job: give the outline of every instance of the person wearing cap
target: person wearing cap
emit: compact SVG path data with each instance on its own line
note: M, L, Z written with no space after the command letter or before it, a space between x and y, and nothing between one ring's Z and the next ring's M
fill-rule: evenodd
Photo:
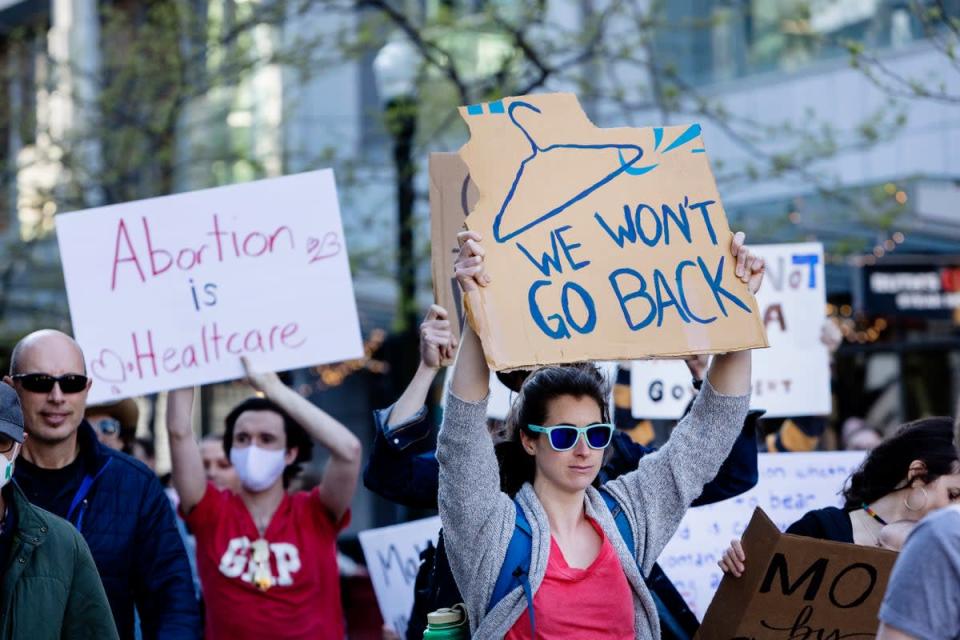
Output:
M38 640L42 638L114 639L118 637L110 607L95 565L83 537L64 520L32 505L12 479L14 466L25 439L23 414L15 391L8 384L0 383L0 566L5 567L0 577L0 640Z
M193 640L202 636L200 612L186 551L176 527L174 512L155 473L134 458L99 443L93 427L83 418L91 382L87 376L84 356L78 344L66 334L53 330L41 330L24 337L12 350L9 375L3 380L15 389L22 405L27 435L13 476L27 498L34 504L68 520L83 535L93 557L109 601L120 638L128 640L138 637L148 640Z
M131 397L116 402L87 407L85 414L85 419L93 428L100 443L115 450L124 451L129 453L128 448L135 438L139 412L136 402Z

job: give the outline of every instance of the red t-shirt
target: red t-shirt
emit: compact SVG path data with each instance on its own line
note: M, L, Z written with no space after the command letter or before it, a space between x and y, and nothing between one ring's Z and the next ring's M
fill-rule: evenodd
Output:
M592 520L588 520L603 540L600 552L591 565L585 569L570 568L566 562L560 549L552 537L547 569L544 579L536 593L533 602L538 640L567 640L574 638L629 640L634 638L634 608L632 591L615 550L599 525ZM526 609L505 637L505 640L532 640L529 613Z
M197 566L206 607L206 640L242 640L247 638L343 640L344 629L335 546L336 536L349 522L349 512L337 523L320 500L318 490L285 495L265 532L263 543L247 508L239 496L208 485L203 498L185 519L197 542ZM254 583L258 577L273 584L264 592ZM253 557L259 548L260 557Z

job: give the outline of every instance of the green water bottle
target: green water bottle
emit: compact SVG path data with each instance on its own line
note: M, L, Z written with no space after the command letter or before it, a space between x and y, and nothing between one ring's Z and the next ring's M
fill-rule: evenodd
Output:
M427 614L427 625L423 636L424 640L469 640L470 634L465 608L461 603L451 608L443 608Z

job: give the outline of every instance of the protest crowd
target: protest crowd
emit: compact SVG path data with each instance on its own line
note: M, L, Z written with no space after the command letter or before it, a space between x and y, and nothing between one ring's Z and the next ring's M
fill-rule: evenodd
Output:
M0 592L2 638L354 638L345 626L339 583L336 537L350 522L350 504L361 477L361 443L347 427L282 383L277 374L258 370L245 356L241 363L255 395L232 408L219 436L197 440L193 428L194 390L189 386L167 394L166 419L172 465L168 491L144 461L150 445L132 438L137 406L129 401L87 407L91 382L80 345L60 331L40 329L18 341L0 388L0 476L3 513L0 548L5 567ZM378 432L363 473L363 484L388 500L419 509L438 509L443 526L438 543L422 554L406 638L693 638L701 624L657 561L688 510L734 498L758 482L757 411L750 411L751 350L735 351L687 360L698 392L661 450L634 442L611 404L611 381L590 361L497 374L515 394L506 422L487 420L490 374L480 339L468 323L457 339L448 310L434 304L420 328L420 368L394 404L374 414ZM871 451L843 488L843 506L813 509L786 530L798 536L899 552L879 613L877 638L960 638L960 433L950 418L927 418L906 424ZM482 234L462 231L454 275L465 297L491 286ZM737 233L726 250L738 280L754 295L763 285L765 265ZM442 427L434 440L427 414L428 393L443 363L453 361ZM329 455L317 485L308 490L289 490L316 445ZM752 559L735 538L719 563L729 580L742 579ZM385 624L382 638L401 637Z

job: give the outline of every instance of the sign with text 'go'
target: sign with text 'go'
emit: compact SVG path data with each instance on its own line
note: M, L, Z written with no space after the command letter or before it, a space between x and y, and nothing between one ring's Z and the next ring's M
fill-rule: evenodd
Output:
M751 248L766 261L766 276L756 299L771 348L752 352L753 385L751 407L766 410L765 417L786 417L830 414L831 410L829 354L820 337L825 319L826 293L822 245L818 243L756 245ZM678 419L692 397L691 377L687 366L680 360L634 361L631 370L632 411L635 418Z
M248 355L262 370L282 370L356 358L363 352L333 173L326 170L139 201L59 215L55 219L74 333L86 356L88 374L93 378L89 403L242 377L241 355Z

